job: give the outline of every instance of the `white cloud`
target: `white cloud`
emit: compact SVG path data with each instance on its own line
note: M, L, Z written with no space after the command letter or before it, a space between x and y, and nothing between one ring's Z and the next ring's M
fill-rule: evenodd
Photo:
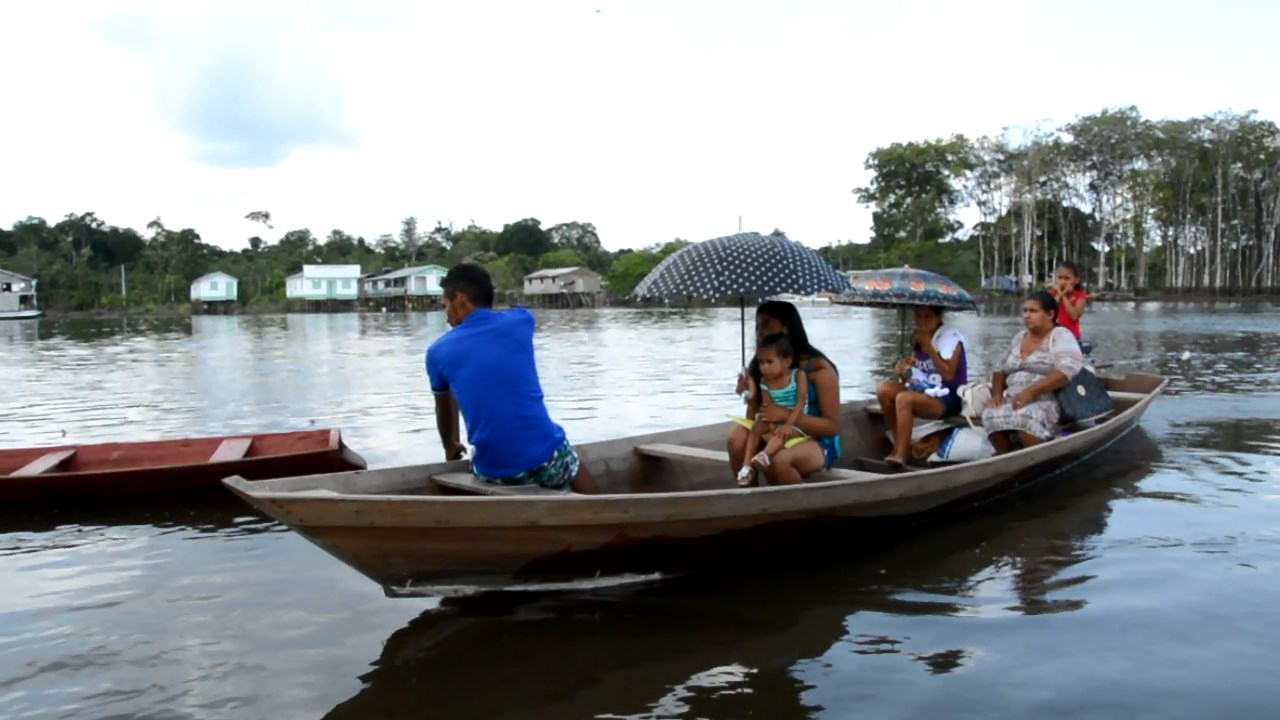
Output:
M1038 3L998 0L965 3L717 2L475 2L471 3L183 2L146 1L15 4L0 6L0 24L18 30L0 48L1 90L10 108L0 119L0 222L93 210L110 223L140 227L159 214L169 226L197 228L208 241L236 248L259 229L242 218L256 208L272 210L278 231L305 226L322 236L335 226L369 238L395 230L403 216L494 226L532 215L549 224L571 220L595 222L606 245L615 248L732 232L741 213L746 229L779 228L810 245L866 237L871 220L850 191L865 181L865 155L880 144L959 133L977 134L1047 118L1058 124L1109 105L1134 103L1150 116L1195 114L1274 101L1255 94L1278 55L1254 21L1241 28L1244 10L1186 8L1184 13L1121 11L1099 2L1094 13L1058 13ZM1224 23L1235 28L1225 41L1207 29ZM1197 47L1195 64L1181 61L1186 47Z

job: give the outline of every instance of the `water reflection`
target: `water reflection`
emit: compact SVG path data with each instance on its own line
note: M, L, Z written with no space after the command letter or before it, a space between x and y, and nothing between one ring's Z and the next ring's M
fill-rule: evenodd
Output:
M64 508L45 504L24 506L21 514L10 513L0 516L0 554L4 554L6 546L24 534L41 535L44 539L57 540L51 533L118 528L130 526L146 527L163 532L172 531L186 532L192 535L235 535L282 531L283 527L234 497L217 494L203 494L185 497L178 501L160 498L131 500L129 504L114 504L95 506L77 505Z
M504 594L446 600L390 635L357 695L334 707L326 718L457 716L494 718L597 717L603 718L810 717L824 704L814 699L826 685L855 682L863 664L905 660L929 675L945 675L973 662L978 651L964 644L939 647L940 638L903 619L930 617L998 617L1078 610L1087 604L1079 593L1093 575L1077 568L1095 558L1091 541L1104 531L1112 501L1130 495L1160 455L1154 441L1139 429L1117 444L1110 462L1081 468L1080 478L1028 501L993 506L990 512L896 538L858 537L865 550L850 554L851 537L831 537L832 544L763 574L729 572L682 577L655 585L561 595ZM1087 480L1118 466L1130 469L1101 483Z

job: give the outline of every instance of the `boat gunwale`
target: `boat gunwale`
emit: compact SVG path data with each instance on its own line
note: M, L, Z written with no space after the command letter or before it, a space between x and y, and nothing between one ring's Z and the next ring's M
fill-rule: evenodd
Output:
M287 490L271 490L271 483L374 473L412 472L429 475L465 469L465 461L418 464L266 480L250 481L237 475L222 479L223 485L254 506L287 504L293 507L347 503L421 507L433 505L490 507L486 510L496 513L505 505L526 511L575 503L583 512L593 506L614 510L625 502L628 507L679 504L685 501L720 499L733 507L696 513L697 518L750 514L781 514L819 511L860 502L827 499L831 493L839 494L857 488L880 490L888 485L982 471L985 467L995 470L987 476L1021 472L1071 453L1074 447L1089 448L1088 455L1110 444L1104 436L1113 433L1120 438L1155 399L1162 395L1170 382L1169 377L1156 375L1161 381L1133 404L1103 422L1042 444L968 462L883 474L837 468L827 471L832 479L798 484L742 488L734 487L646 492L545 495L456 495L341 492L317 485ZM722 427L727 431L732 427L732 420L633 436L594 441L581 447L610 443L655 436L674 431L685 433ZM564 524L522 517L519 526ZM775 497L791 501L775 507L762 506L759 501ZM897 499L919 496L939 489L933 488L901 494ZM861 399L842 404L846 407L868 404L874 400ZM842 472L857 473L858 477L838 478ZM974 481L966 479L954 487L962 487ZM651 522L639 516L630 521ZM866 505L884 501L865 500Z

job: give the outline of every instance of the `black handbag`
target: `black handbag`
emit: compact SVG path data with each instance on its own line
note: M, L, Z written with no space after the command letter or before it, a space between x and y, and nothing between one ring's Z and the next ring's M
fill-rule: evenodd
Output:
M1061 409L1061 422L1065 424L1098 417L1109 413L1115 409L1114 401L1107 391L1101 378L1088 369L1081 369L1064 387L1057 391L1057 396Z

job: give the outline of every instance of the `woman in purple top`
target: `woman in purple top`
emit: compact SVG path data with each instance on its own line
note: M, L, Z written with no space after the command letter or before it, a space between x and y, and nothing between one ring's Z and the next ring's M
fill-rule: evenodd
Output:
M890 380L880 384L877 394L886 422L892 424L895 444L893 450L885 459L887 463L901 466L907 462L915 418L938 419L958 415L963 407L957 388L967 383L967 359L963 336L957 329L944 323L941 307L914 307L915 325L915 340L912 357L902 359L896 364L895 373L905 378L905 382Z

